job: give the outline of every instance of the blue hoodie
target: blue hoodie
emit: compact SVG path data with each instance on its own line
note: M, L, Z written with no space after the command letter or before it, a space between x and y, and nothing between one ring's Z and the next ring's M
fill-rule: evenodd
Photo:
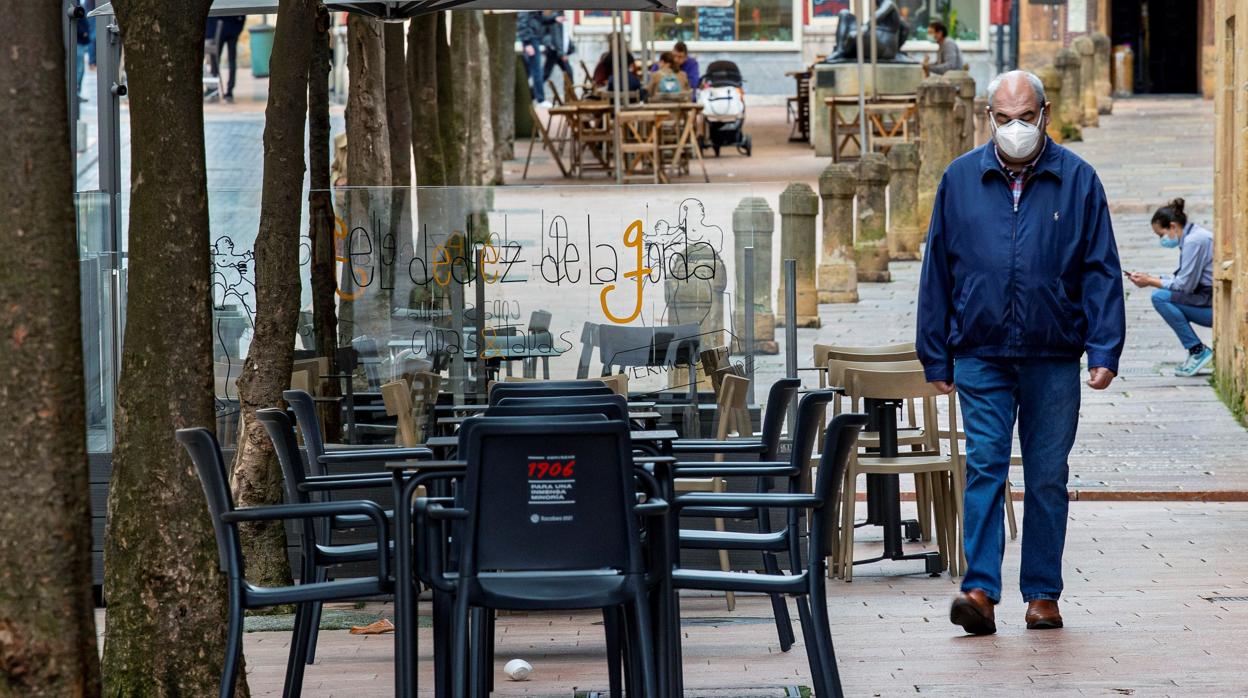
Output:
M952 382L954 357L1017 358L1077 358L1086 351L1089 368L1104 367L1116 373L1125 338L1125 317L1122 274L1104 190L1093 168L1070 151L1049 140L1024 189L1016 212L1010 185L990 141L955 160L945 172L936 194L918 296L916 349L928 380Z

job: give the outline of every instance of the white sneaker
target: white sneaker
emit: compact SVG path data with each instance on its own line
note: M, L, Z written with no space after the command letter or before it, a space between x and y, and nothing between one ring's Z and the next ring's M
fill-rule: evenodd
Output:
M544 109L550 109L553 105L550 100L545 100L540 102L539 102L537 106Z

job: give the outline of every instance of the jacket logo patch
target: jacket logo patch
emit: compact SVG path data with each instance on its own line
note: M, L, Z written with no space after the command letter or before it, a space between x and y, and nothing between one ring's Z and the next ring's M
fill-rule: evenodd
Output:
M1053 214L1053 218L1055 222L1059 221L1060 215L1061 214L1057 211L1056 210Z

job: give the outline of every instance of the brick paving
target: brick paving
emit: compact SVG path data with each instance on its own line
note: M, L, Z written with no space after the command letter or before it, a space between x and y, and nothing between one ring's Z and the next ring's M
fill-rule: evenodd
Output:
M1240 543L1248 533L1248 503L1077 502L1072 505L1066 557L1063 631L1025 631L1022 621L1024 606L1017 595L1019 543L1007 543L1004 567L1006 590L998 610L998 635L981 638L962 636L947 620L947 604L956 582L914 573L915 564L873 565L856 571L854 583L830 582L829 595L834 637L847 696L941 695L946 696L1040 695L1238 696L1248 687L1248 601L1248 571ZM779 653L766 599L742 596L734 613L724 610L722 598L704 595L684 599L686 624L684 641L687 695L712 697L785 696L785 687L809 685L803 644ZM504 616L499 619L495 695L570 697L574 691L605 690L604 647L597 615L560 613ZM384 696L392 692L392 636L353 636L342 630L320 633L317 664L308 668L304 696ZM279 696L289 633L264 632L246 634L245 646L253 696ZM528 682L510 682L501 672L502 664L515 656L531 661L536 670ZM430 630L420 630L422 695L431 695ZM866 543L858 554L872 552Z

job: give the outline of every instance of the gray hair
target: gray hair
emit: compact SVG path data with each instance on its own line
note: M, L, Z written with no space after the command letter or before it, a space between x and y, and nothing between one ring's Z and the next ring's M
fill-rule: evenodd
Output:
M1021 77L1027 80L1031 85L1037 100L1037 109L1042 111L1047 99L1042 81L1036 74L1022 70L1014 70L1000 74L990 82L987 89L988 105L992 108L997 90L1006 79Z

